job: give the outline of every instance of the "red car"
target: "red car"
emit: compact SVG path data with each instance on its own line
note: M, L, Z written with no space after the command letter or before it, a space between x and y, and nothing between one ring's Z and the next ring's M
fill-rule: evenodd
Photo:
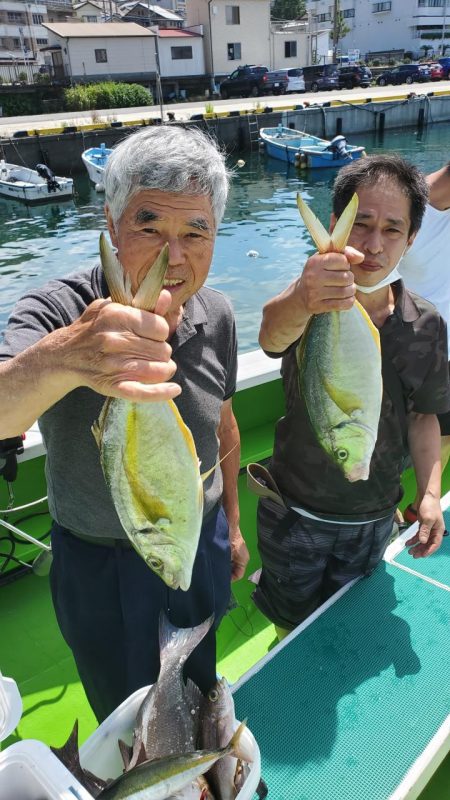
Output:
M433 81L437 80L441 80L444 76L444 70L441 64L437 63L430 63L426 65L428 67L430 74L430 79Z

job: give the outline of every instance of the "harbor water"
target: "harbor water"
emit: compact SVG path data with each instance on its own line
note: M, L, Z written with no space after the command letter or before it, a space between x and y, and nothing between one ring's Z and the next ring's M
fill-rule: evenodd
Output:
M266 300L284 288L300 272L312 246L296 207L296 193L300 192L324 223L328 221L331 208L331 191L336 171L328 169L302 172L256 152L234 154L229 165L236 168L229 200L218 235L208 284L230 296L236 312L240 353L256 348L262 306ZM105 227L103 210L104 196L95 192L85 175L75 178L76 196L73 201L30 207L0 198L0 331L4 328L10 312L18 298L31 288L40 286L49 279L82 269L98 260L98 236ZM382 139L371 134L360 136L350 143L364 145L367 153L396 152L413 162L425 172L432 172L450 160L450 122L430 126L420 132L416 130L386 132ZM246 162L242 169L235 166L240 158Z

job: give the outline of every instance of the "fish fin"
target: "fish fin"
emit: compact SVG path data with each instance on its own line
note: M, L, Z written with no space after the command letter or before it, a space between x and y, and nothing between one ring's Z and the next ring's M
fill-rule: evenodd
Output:
M372 321L364 307L359 303L356 299L354 305L362 315L367 323L371 334L379 351L381 352L381 348L379 331Z
M148 760L147 757L144 743L142 741L140 749L138 753L136 761L135 766L137 766L142 763L143 763Z
M318 249L319 253L325 253L329 251L332 241L330 234L326 230L320 221L304 201L299 193L297 193L297 205L301 216L308 230Z
M72 730L65 744L61 748L50 747L51 750L64 765L71 771L75 766L80 764L79 760L78 739L78 719L76 719Z
M319 364L316 363L316 368L323 386L332 402L334 403L336 407L350 419L361 407L361 401L357 397L346 390L338 388L336 385L332 384L328 376L320 368Z
M217 468L238 446L240 442L237 442L225 455L218 459L214 465L208 470L204 473L201 473L201 479L203 483Z
M252 755L241 742L242 735L247 726L247 721L246 719L240 723L233 735L228 745L223 749L224 753L232 753L237 758L251 763L253 759Z
M101 451L103 429L105 421L109 408L112 398L107 398L104 403L101 410L98 420L95 421L91 427L91 430L99 449Z
M267 785L263 779L261 778L256 789L256 793L259 799L260 800L265 800L265 799L268 795L269 790Z
M174 415L187 445L190 453L193 458L198 462L198 458L194 441L191 430L187 427L176 405L173 400L169 400L168 403Z
M120 752L123 762L124 766L124 770L127 771L129 767L131 760L133 752L133 748L124 742L123 740L119 739L118 744Z
M346 246L358 209L359 202L357 194L355 192L348 204L336 222L331 238L334 252L342 252Z
M103 231L100 235L99 246L101 262L111 299L114 302L126 305L131 305L132 300L131 291L129 291L130 284L128 284L128 290L124 278L124 271L116 255L110 245Z
M148 269L132 301L134 307L153 312L164 284L164 279L167 271L169 256L169 248L167 242L161 250L155 261Z
M214 614L209 617L196 627L182 628L178 628L170 623L164 611L160 611L159 624L160 660L162 666L165 659L172 657L176 657L182 663L184 663L212 626L214 619Z

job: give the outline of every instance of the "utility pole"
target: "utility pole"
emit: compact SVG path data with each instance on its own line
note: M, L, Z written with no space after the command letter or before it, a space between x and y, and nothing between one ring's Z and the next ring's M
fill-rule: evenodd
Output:
M443 23L442 28L441 49L441 56L444 56L444 41L446 29L446 16L447 0L443 0Z
M334 0L333 33L333 63L336 63L337 56L338 42L339 20L339 12L340 14L339 5L339 0Z
M148 16L148 29L154 33L155 53L156 79L156 91L160 107L161 122L165 121L164 120L163 98L161 82L160 69L159 46L159 25L152 25L152 17L151 4L150 0L147 0Z

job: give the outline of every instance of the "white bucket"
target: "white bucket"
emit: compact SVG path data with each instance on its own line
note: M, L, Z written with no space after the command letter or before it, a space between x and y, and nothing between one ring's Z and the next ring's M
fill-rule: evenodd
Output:
M130 745L132 741L132 734L138 710L150 687L143 687L135 692L114 711L95 731L80 748L80 759L82 766L102 778L118 777L123 772L123 764L118 745L118 738ZM261 765L259 748L249 728L243 732L243 740L247 748L252 748L253 758L249 775L243 787L237 796L236 800L251 800L259 783Z
M21 697L16 682L11 678L4 678L0 671L0 743L10 735L14 731L18 724L22 715L23 706Z
M46 745L41 742L32 740L23 740L8 747L0 756L0 800L76 800L93 800L92 796L84 789Z

